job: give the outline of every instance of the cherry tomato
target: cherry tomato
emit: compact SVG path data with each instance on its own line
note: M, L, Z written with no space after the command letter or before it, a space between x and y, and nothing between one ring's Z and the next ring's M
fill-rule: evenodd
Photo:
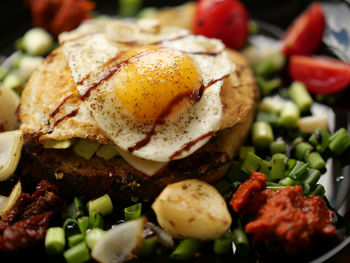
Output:
M321 43L325 25L325 21L324 16L322 5L320 3L316 2L309 7L304 13L299 16L287 30L282 40L283 44L282 50L285 54L290 55L306 55L311 54L318 49Z
M291 56L289 63L289 74L293 80L297 80L302 82L306 85L308 90L313 93L324 94L328 94L337 92L347 87L350 83L350 64L345 63L339 60L326 57L320 57L316 56L312 57L303 56L299 56Z
M248 35L248 23L249 15L243 4L235 0L200 0L197 5L194 21L193 29L195 34L200 34L207 37L220 39L229 47L235 49L240 49L245 45Z

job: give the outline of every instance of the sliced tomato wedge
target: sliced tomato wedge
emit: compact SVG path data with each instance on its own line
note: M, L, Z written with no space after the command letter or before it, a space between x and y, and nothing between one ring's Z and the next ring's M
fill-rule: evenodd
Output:
M313 93L324 94L329 94L337 92L342 90L347 87L350 83L350 64L348 64L336 59L326 57L312 56L314 57L300 56L291 56L290 58L288 71L290 75L293 80L301 81L306 85L308 90Z
M235 49L240 49L245 45L249 33L248 30L248 24L249 14L243 4L235 0L201 0L197 3L197 7L194 19L193 29L195 34L203 35L207 37L220 39L229 47Z
M284 54L291 55L309 55L317 50L321 43L325 25L325 20L322 6L320 3L316 2L309 7L306 11L299 16L287 30L286 33L282 39L282 50Z

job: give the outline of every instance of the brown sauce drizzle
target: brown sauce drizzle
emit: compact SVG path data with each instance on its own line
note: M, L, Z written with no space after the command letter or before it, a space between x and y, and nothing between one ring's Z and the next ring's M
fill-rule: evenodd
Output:
M196 55L200 55L215 56L220 55L218 54L222 53L222 49L221 51L206 51L208 52L202 51L192 51L194 52L189 51L185 51L183 52L191 54Z
M153 125L151 130L147 133L146 132L146 137L132 146L128 148L128 152L132 152L141 148L148 144L150 141L152 136L155 135L155 129L157 125L161 125L165 123L165 121L166 117L170 114L174 107L185 98L188 98L193 101L198 102L202 97L206 89L214 84L219 81L224 79L228 77L230 75L226 75L222 77L221 78L210 81L207 85L202 84L199 90L197 91L194 90L190 91L180 94L173 98L161 113L158 117L156 121ZM206 136L209 136L213 134L210 134Z
M73 117L77 115L79 111L79 108L72 110L71 112L63 116L62 117L55 120L52 128L56 127L59 123L61 123L64 119Z
M165 48L161 47L160 48L148 50L137 54L128 59L125 60L111 67L105 75L99 80L88 87L84 94L81 95L81 99L83 100L87 99L90 95L91 91L99 86L101 83L110 78L122 67L126 65L136 59L143 56L153 52L157 50L163 49ZM123 54L118 55L107 62L102 66L100 67L106 67L113 63L116 59L122 55ZM86 74L88 75L83 79L81 80L76 84L82 84L84 81L90 77L90 74Z
M179 149L181 150L176 151L174 154L169 157L169 160L172 160L181 154L185 151L187 151L191 149L195 144L202 140L206 139L206 138L215 134L215 131L211 131L201 136L200 137L185 144Z
M73 96L73 94L69 94L71 95L66 96L58 106L56 106L54 110L49 114L50 117L54 117L60 110L60 108L64 105L67 100Z

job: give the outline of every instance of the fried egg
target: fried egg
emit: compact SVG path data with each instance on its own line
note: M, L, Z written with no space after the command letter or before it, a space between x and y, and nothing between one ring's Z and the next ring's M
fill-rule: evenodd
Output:
M99 126L113 143L123 150L143 159L164 162L171 160L184 158L203 146L219 129L222 116L222 106L220 98L220 92L224 80L235 69L224 49L224 45L218 40L186 34L182 29L161 29L157 32L136 32L132 43L117 40L118 38L108 36L108 30L103 31L101 27L92 34L93 30L83 33L78 30L62 35L60 39L64 53L79 93L84 102Z

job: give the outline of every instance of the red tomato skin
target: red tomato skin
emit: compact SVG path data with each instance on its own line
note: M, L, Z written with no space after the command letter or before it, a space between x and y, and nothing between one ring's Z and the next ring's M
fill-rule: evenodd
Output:
M282 50L284 54L289 55L309 55L314 53L319 47L321 45L323 32L325 27L325 21L323 9L321 3L315 2L303 13L299 16L287 30L282 40L283 44Z
M243 4L235 0L202 0L197 3L197 7L195 15L193 29L195 34L199 34L211 38L216 38L220 39L229 47L235 49L239 49L243 47L247 40L249 32L248 31L248 26L249 14Z
M342 90L347 87L350 83L350 65L338 60L330 58L314 56L315 57L299 56L291 56L290 59L288 68L290 77L294 80L303 82L306 86L309 91L313 93L322 94L329 94L337 92Z

